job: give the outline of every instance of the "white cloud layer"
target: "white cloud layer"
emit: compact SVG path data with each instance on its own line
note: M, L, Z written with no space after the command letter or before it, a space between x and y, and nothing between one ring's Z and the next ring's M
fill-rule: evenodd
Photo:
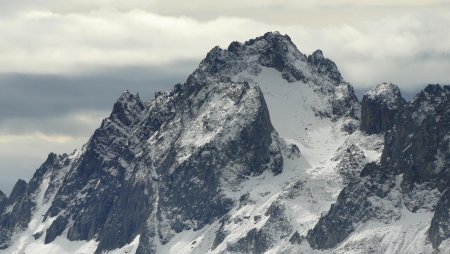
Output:
M313 27L295 24L291 25L273 24L246 18L232 17L225 16L206 21L201 21L185 16L166 16L143 10L122 11L101 9L96 11L61 14L49 11L35 10L22 11L0 18L0 72L42 73L64 73L89 71L92 67L105 66L163 65L190 59L201 59L215 44L225 47L233 40L244 40L260 35L269 30L277 30L290 35L304 53L309 53L319 47L337 63L346 78L356 86L368 87L379 81L388 80L404 85L419 85L429 82L448 82L449 77L447 71L450 66L450 34L447 29L450 22L450 10L444 10L389 16L374 20L361 21L354 24L327 25L322 27Z

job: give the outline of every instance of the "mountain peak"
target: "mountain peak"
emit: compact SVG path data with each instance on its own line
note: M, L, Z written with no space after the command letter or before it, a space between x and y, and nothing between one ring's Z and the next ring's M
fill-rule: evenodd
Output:
M446 96L450 95L450 86L446 85L442 86L439 84L428 84L422 91L417 94L413 100L413 102L419 100L425 100L423 99L431 100L435 100L437 96L438 97Z
M437 115L445 115L449 114L450 110L450 86L446 85L442 86L438 84L430 84L415 96L411 103L413 108L415 109L415 114L414 112L413 117L416 121L421 122L427 118L431 121L437 121L445 119L441 117L437 117Z
M324 57L322 50L318 49L317 50L307 57L307 59L308 63L315 67L320 75L324 75L327 76L337 84L338 84L344 81L336 65L333 61L329 59Z
M118 99L116 103L114 104L110 119L117 119L123 124L128 126L137 118L136 116L141 113L144 109L144 105L139 96L139 94L133 94L126 90Z
M402 98L400 90L398 86L392 83L388 82L384 82L379 84L374 88L368 91L364 96L371 100L379 100L383 102L384 102L387 107L392 108L397 106L399 100Z
M288 35L283 35L281 34L277 31L273 32L268 32L266 33L262 36L257 37L244 42L245 43L234 41L228 46L227 50L231 52L236 53L238 52L245 47L257 46L260 49L265 48L263 47L278 45L286 45L293 46L296 48L291 39ZM212 49L215 50L223 50L219 48L221 47L216 47Z
M293 44L291 39L287 34L283 35L279 32L277 31L273 31L275 32L266 32L263 36L257 37L254 39L255 41L262 40L273 42L283 42ZM253 40L248 40L251 41Z
M140 101L139 94L133 94L127 89L120 95L117 101L120 102L125 102L136 101L134 102Z
M397 85L387 82L379 84L374 88L364 94L362 102L361 129L367 133L372 134L385 132L391 129L395 123L396 118L403 113L403 109L406 103L406 101L402 98L400 90Z
M310 56L311 56L311 58L320 60L325 58L324 57L322 50L318 49L317 50L313 52Z
M288 35L283 35L278 32L268 32L261 36L257 37L244 42L233 41L226 50L219 47L214 47L200 64L199 68L190 76L189 81L196 81L200 83L205 80L217 79L223 76L234 76L244 72L257 76L263 67L276 69L284 79L291 83L298 81L305 83L312 82L319 86L336 86L345 82L340 73L335 63L329 59L325 58L321 50L318 50L308 57L299 50Z

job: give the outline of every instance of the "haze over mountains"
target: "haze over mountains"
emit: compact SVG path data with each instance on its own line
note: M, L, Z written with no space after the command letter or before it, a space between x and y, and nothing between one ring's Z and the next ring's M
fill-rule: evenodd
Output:
M318 50L308 56L300 52L287 35L270 32L249 41L231 43L227 49L213 48L184 83L175 85L172 90L155 94L154 98L144 101L137 95L125 91L116 102L109 117L105 118L82 149L63 155L50 154L29 183L19 179L10 196L0 196L0 253L324 253L429 253L440 250L444 253L450 251L450 208L448 198L450 154L450 86L429 85L409 102L403 98L398 87L390 83L378 84L358 101L352 86L344 80L335 63Z

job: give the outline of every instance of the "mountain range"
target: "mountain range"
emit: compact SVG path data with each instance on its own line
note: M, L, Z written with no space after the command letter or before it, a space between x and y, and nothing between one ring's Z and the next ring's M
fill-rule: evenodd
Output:
M275 32L244 42L232 42L227 49L213 48L184 83L175 85L170 91L156 93L149 101L127 91L116 100L111 112L82 148L68 154L59 155L51 153L29 182L18 180L9 197L0 192L0 253L250 253L450 253L450 86L429 84L410 101L404 100L398 87L391 83L381 83L363 95L362 101L358 100L352 86L344 80L335 63L318 50L308 56L300 52L288 36Z

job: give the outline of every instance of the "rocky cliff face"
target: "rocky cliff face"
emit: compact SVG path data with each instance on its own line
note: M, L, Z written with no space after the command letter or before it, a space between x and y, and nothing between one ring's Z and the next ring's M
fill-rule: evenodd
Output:
M254 77L259 75L263 72L265 68L272 68L278 71L276 75L280 75L283 79L290 83L300 83L312 87L316 93L328 98L323 98L324 104L330 104L330 108L326 110L315 109L317 114L319 114L323 117L333 117L350 116L357 119L359 115L360 106L352 87L343 79L334 62L329 59L324 57L322 51L318 50L309 56L307 56L299 51L289 36L269 32L260 37L255 38L243 43L237 42L232 42L227 49L223 49L216 47L209 52L206 57L200 64L199 68L188 78L188 82L205 82L206 80L237 79L252 81L257 81Z
M52 221L45 231L45 243L49 244L65 231L69 240L90 240L94 238L99 242L97 252L114 249L130 242L139 234L141 242L138 252L151 253L157 241L166 244L176 233L191 229L198 230L229 211L235 201L221 192L224 185L237 186L248 177L258 175L266 171L276 174L281 173L283 163L278 142L278 134L274 131L262 93L256 84L222 82L218 83L186 83L167 93L159 94L152 100L144 105L138 96L125 92L117 101L110 116L104 120L61 180L56 182L46 176L54 186L49 186L45 191L55 197L46 201L51 203L42 221ZM11 233L15 230L25 229L30 220L35 201L30 196L39 194L38 188L47 172L61 170L53 164L69 165L70 161L54 161L57 156L52 154L35 175L28 186L25 181L19 181L8 201L17 211L14 216L4 214L4 229L12 229L5 236L4 243L6 248Z
M222 193L223 185L237 185L246 178L267 171L277 174L283 169L277 133L273 129L261 91L254 85L225 82L205 84L191 83L180 86L167 93L157 95L155 99L144 105L137 96L126 93L119 98L110 117L104 120L101 127L95 132L75 166L68 172L46 216L56 218L46 232L45 243L50 243L66 229L68 240L89 240L95 237L100 242L97 251L116 249L130 242L138 235L142 234L139 252L151 252L157 242L166 243L177 233L186 230L197 230L228 212L234 201Z
M8 199L8 198L4 193L0 191L0 211L3 211L7 203L6 203Z
M84 147L69 155L50 155L28 183L20 179L9 197L0 192L0 249L0 253L18 252L101 253L313 253L344 253L351 250L357 253L380 252L407 253L419 249L425 253L438 248L444 249L450 236L448 222L450 205L448 201L449 135L449 90L448 86L430 85L408 103L402 98L398 87L389 83L381 84L363 96L362 105L358 102L351 85L344 80L334 63L319 50L308 56L300 52L289 37L275 32L242 43L233 41L227 49L217 47L211 50L185 83L175 85L171 91L157 93L148 102L127 91L117 100L109 117L105 118ZM408 229L413 236L398 230Z
M58 183L58 176L64 167L67 167L71 162L71 158L66 154L62 155L58 155L51 153L46 160L33 176L32 180L28 183L23 180L17 181L9 197L3 203L3 209L1 210L0 221L1 225L0 234L0 248L7 248L11 243L11 236L17 231L25 230L30 222L32 217L32 213L37 210L37 203L50 199L53 191ZM45 185L47 189L47 192L40 187Z
M384 133L392 128L396 120L402 116L406 102L401 96L400 89L391 83L383 83L377 85L375 88L364 94L362 101L361 114L361 122L360 126L361 130L369 134L375 134Z
M381 160L379 165L368 164L361 173L360 178L346 186L340 194L336 204L332 206L330 210L308 234L308 239L312 246L322 249L335 247L345 239L361 225L369 220L390 223L401 219L403 207L411 212L428 211L434 213L428 233L429 238L435 248L445 239L449 238L446 219L448 215L448 198L446 193L448 186L447 166L450 161L449 153L450 145L448 137L450 130L449 121L450 113L449 109L450 101L448 96L449 86L429 85L415 97L411 103L404 104L404 99L388 100L393 103L395 111L385 112L377 112L381 115L393 115L387 118L362 117L361 128L368 132L385 130L385 144ZM362 112L375 112L367 108L374 107L365 105L363 100ZM371 93L364 97L368 102ZM375 128L366 128L371 125ZM375 123L370 122L371 118ZM385 109L388 107L380 106Z

